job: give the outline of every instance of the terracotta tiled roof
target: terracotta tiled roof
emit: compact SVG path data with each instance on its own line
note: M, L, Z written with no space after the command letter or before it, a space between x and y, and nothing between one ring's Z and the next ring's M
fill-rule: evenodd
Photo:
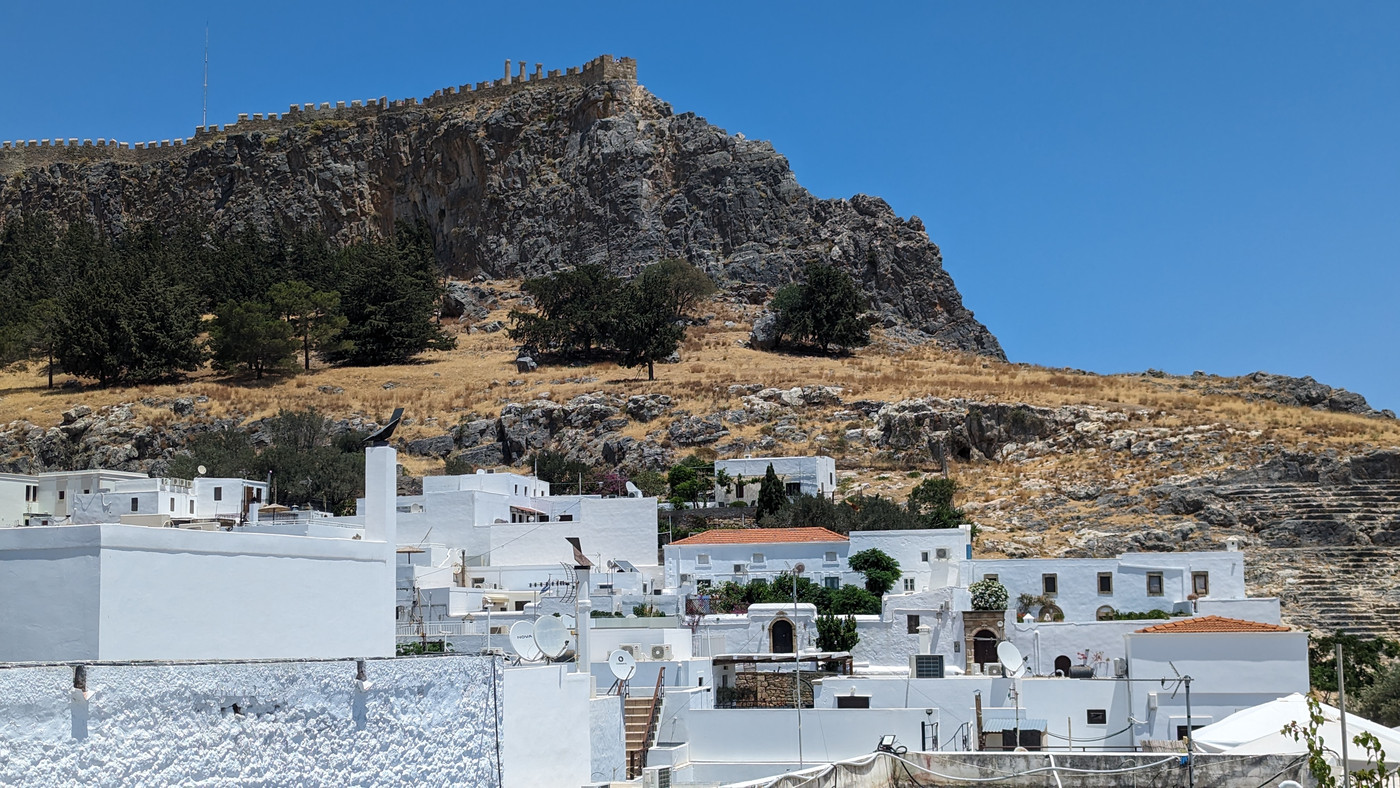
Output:
M1212 615L1184 619L1156 625L1137 630L1138 633L1205 633L1220 632L1225 633L1248 632L1286 632L1291 631L1289 627L1224 617Z
M754 528L732 529L713 529L670 543L677 546L716 544L756 544L822 542L842 542L849 541L847 537L825 528L817 527L796 527L792 528Z

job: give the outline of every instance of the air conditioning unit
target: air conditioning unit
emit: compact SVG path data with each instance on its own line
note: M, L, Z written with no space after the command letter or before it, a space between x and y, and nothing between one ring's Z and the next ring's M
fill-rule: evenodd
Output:
M651 660L670 660L674 657L671 644L657 644L650 647L649 655Z
M619 649L629 654L635 659L639 659L644 658L644 653L641 644L629 643L631 644L620 644Z
M1002 665L998 663L989 663L985 665L985 671L987 675L996 676L1002 676L1003 672Z
M685 585L694 582L694 574L684 573L680 575L680 584Z
M910 656L910 677L921 679L930 678L945 678L944 657L940 654L915 654Z
M1115 677L1122 678L1128 676L1128 664L1126 658L1114 658L1113 663Z
M948 548L937 548L935 555L938 560L947 560L949 557L949 552Z
M643 788L670 788L672 771L670 766L655 766L651 767L644 767L642 774L642 782Z

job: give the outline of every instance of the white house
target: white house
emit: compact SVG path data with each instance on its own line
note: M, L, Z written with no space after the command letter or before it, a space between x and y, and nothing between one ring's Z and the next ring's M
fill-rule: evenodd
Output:
M145 474L131 472L102 470L83 470L28 474L0 474L0 527L11 527L25 525L51 525L66 521L70 511L70 504L76 496L111 490L117 482L147 478Z
M105 488L72 496L71 522L76 524L122 522L145 525L164 525L172 522L217 521L230 524L240 524L249 520L250 508L267 501L269 487L268 483L232 478L197 477L193 480L143 477L116 480Z
M394 513L395 455L388 446L371 446L366 453L367 503L363 535L346 530L336 538L215 530L193 530L107 523L0 529L0 661L318 658L388 656L394 654ZM126 481L141 490L90 494L166 504L178 486L154 479ZM200 499L191 486L176 503Z
M770 464L785 487L785 492L790 496L809 495L833 498L836 488L835 459L825 456L803 457L753 457L722 459L715 462L716 473L724 471L737 480L730 490L716 489L716 500L721 506L737 501L753 504L757 502L761 482Z

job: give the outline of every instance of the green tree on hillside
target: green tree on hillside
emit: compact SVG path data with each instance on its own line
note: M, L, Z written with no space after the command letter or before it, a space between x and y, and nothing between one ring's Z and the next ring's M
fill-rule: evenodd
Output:
M952 528L967 521L965 514L953 505L954 496L958 488L956 482L950 479L935 477L929 477L920 482L909 495L906 506L911 515L918 517L924 528Z
M310 370L310 356L313 351L324 353L341 349L336 345L336 337L348 324L347 318L340 313L340 294L335 291L317 291L303 281L292 281L275 284L269 289L269 297L281 317L291 326L292 336L300 343L304 370Z
M714 292L714 285L705 274L684 260L669 259L650 265L622 289L622 296L612 311L610 339L621 354L619 364L629 368L646 364L649 379L654 380L654 364L674 354L685 335L683 320L700 299Z
M823 263L814 263L805 268L804 282L787 285L776 292L768 308L777 315L778 341L788 338L800 342L809 342L826 354L834 346L845 350L869 344L869 328L863 317L864 301L854 281L845 271Z
M509 315L512 325L508 333L511 338L544 352L591 357L596 347L602 344L611 333L613 316L622 287L622 280L610 274L599 264L584 264L569 270L526 280L521 289L535 300L535 312L513 309Z
M365 242L348 247L341 252L344 286L341 293L342 310L347 322L334 339L337 346L326 354L328 361L350 365L404 364L420 353L428 349L446 350L455 346L455 340L443 333L433 319L442 294L431 237L425 226L399 224L390 243Z
M290 326L278 317L271 305L257 301L231 302L221 304L209 325L210 345L214 369L226 370L240 368L249 371L260 381L267 372L272 374L294 372L296 368L295 357L298 347Z

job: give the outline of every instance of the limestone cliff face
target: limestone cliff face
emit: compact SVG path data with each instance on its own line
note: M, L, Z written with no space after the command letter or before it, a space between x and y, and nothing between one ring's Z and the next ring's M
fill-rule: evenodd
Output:
M223 132L203 133L190 144L151 151L120 151L109 148L27 149L0 157L0 222L29 211L50 211L68 219L90 217L116 233L139 222L171 223L186 213L206 217L218 229L243 225L318 226L340 241L391 228L396 220L426 221L436 235L442 260L456 273L506 277L538 275L584 262L599 262L625 274L664 256L684 256L730 288L757 299L772 287L792 280L809 260L840 264L861 283L885 326L910 329L949 347L1002 357L999 342L966 308L918 218L900 219L881 198L858 195L848 200L818 200L798 184L785 159L769 144L729 134L692 114L674 115L670 106L627 78L589 84L533 83L446 104L429 101L368 111L325 111L229 126Z

